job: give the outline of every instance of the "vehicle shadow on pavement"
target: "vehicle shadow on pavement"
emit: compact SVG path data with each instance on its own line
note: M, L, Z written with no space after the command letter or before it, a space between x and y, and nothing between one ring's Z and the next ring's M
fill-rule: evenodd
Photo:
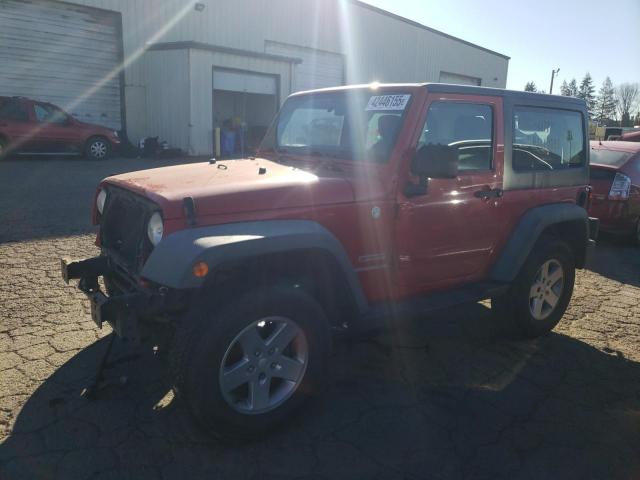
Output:
M151 354L106 372L111 378L131 372L129 386L107 388L91 403L77 395L88 381L106 341L102 339L72 358L41 385L17 416L12 434L0 448L0 478L347 478L639 478L640 469L640 365L619 355L611 355L570 337L557 333L532 341L507 341L499 335L486 306L476 303L411 321L397 321L393 330L348 341L336 340L331 362L332 379L326 392L268 438L245 445L225 445L207 437L195 424L181 401L164 398L170 387L164 379L163 361Z
M589 270L616 281L637 287L640 286L640 248L632 245L626 239L618 238L604 234L600 234L597 245L595 254L587 267Z

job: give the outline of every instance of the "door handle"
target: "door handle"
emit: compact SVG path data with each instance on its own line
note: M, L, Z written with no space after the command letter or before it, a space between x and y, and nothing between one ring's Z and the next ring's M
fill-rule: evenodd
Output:
M474 194L475 197L484 199L495 198L501 198L503 195L503 190L498 188L496 189L492 189L477 191Z

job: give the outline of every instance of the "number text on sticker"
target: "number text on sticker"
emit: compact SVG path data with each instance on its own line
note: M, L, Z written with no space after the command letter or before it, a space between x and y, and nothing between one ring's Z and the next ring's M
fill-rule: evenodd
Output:
M368 111L379 110L404 110L411 95L406 94L404 95L388 95L372 96L369 100L366 110Z

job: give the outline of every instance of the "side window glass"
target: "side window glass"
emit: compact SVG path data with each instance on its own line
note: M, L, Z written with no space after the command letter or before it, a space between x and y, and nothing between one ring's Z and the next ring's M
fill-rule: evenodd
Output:
M0 119L24 122L28 122L28 117L27 110L22 103L14 99L10 98L4 100L0 99Z
M45 122L49 119L50 112L44 105L36 104L34 106L35 115L38 122Z
M458 149L459 171L488 170L492 169L493 145L493 116L492 108L488 105L453 102L433 102L429 108L426 121L418 145L418 149L426 145L444 145Z
M68 122L68 115L60 109L56 108L49 107L50 114L47 122L64 125Z
M387 112L374 112L368 120L365 135L365 149L373 153L388 154L393 145L396 135L401 124L402 116L402 112L391 113Z
M513 167L515 171L541 171L560 170L584 165L585 155L584 134L582 116L580 112L534 107L514 107L513 127L514 131L512 158Z

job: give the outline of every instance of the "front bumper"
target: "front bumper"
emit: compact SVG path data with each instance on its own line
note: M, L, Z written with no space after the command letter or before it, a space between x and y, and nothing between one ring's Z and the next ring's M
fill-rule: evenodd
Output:
M134 290L109 296L100 290L98 279L101 276L117 276L120 272L113 266L109 256L100 256L84 260L74 261L65 258L61 258L61 272L63 280L67 283L72 279L79 279L78 288L88 296L90 303L92 320L100 329L105 321L112 327L116 334L124 339L136 342L141 341L141 322L151 322L160 318L166 319L184 309L188 303L188 292L167 289L163 287L153 288L145 288L141 287Z

